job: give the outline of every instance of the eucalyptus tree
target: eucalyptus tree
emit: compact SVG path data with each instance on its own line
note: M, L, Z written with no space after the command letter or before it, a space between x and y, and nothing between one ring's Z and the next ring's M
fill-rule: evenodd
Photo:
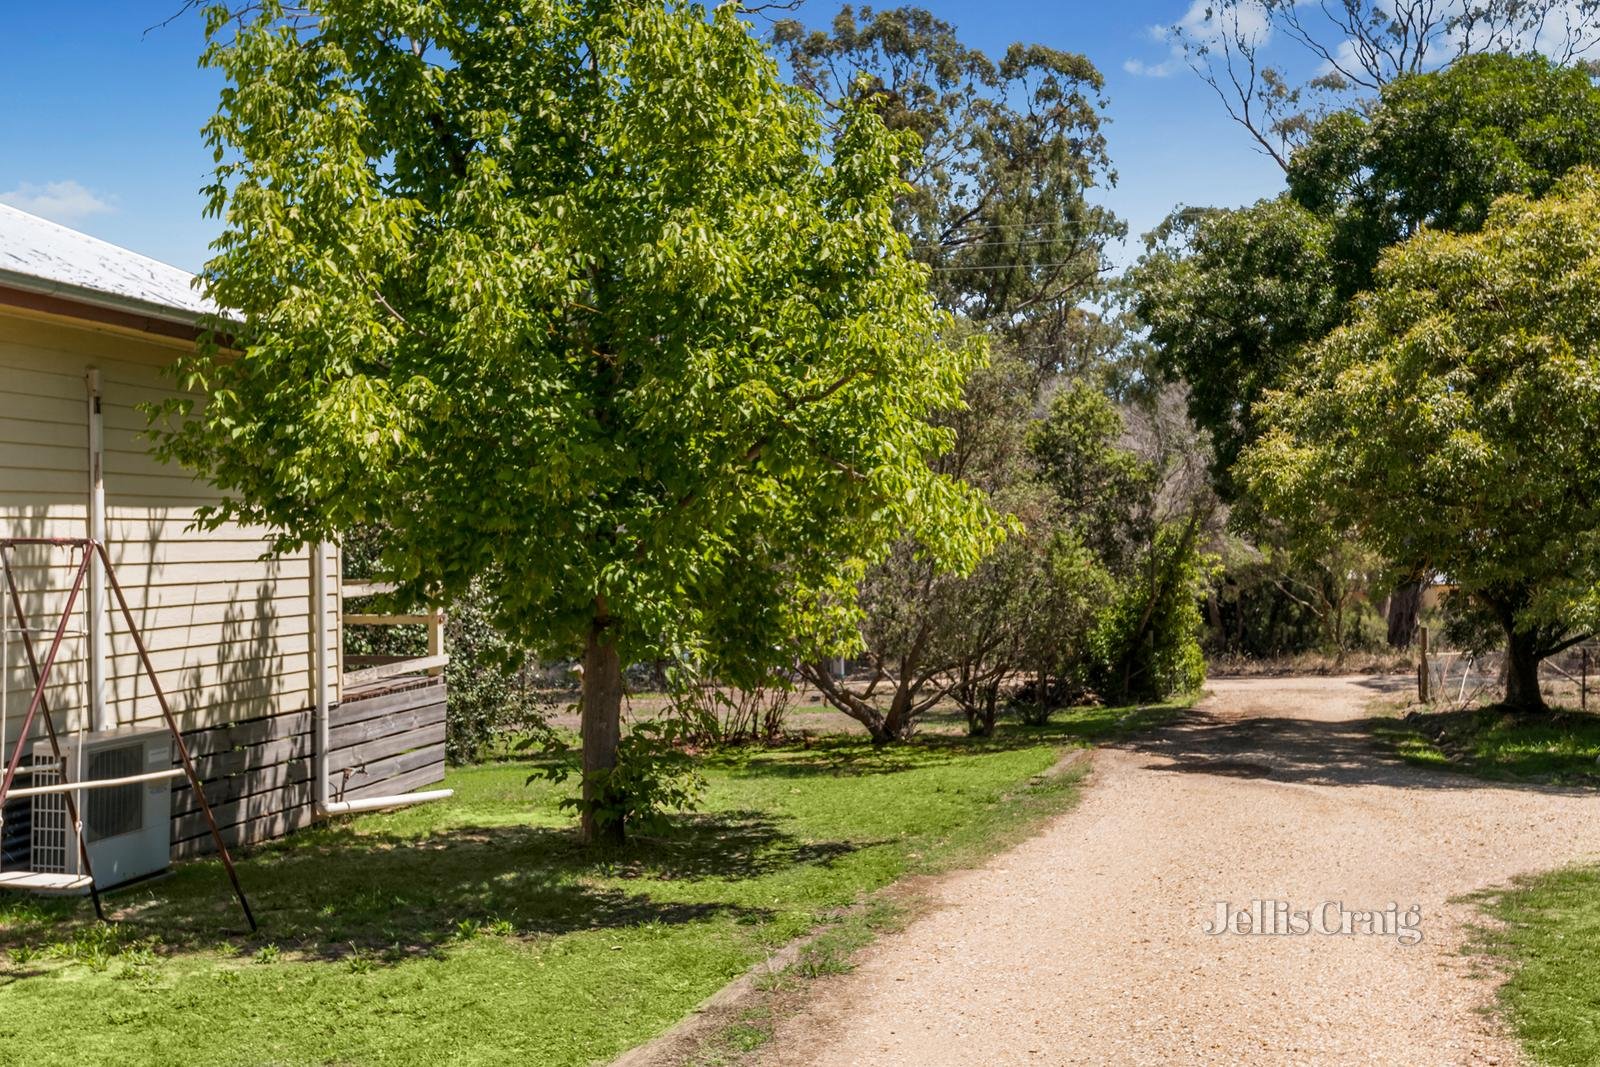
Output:
M834 114L869 105L891 129L915 132L921 148L902 159L906 185L896 202L896 220L913 241L915 254L932 268L934 289L941 305L1002 334L1016 350L1042 371L1072 370L1111 349L1116 334L1084 303L1102 291L1104 243L1126 231L1113 214L1093 201L1094 193L1115 181L1101 128L1103 76L1086 57L1038 44L1014 43L997 59L961 42L954 27L918 7L882 9L843 7L828 30L813 30L792 19L776 22L772 38L800 84L818 95Z
M1492 614L1507 640L1506 704L1525 711L1544 709L1537 673L1540 660L1585 638L1594 621L1595 588L1600 587L1600 440L1593 431L1600 422L1600 271L1593 253L1600 241L1600 172L1585 168L1572 173L1542 200L1513 195L1495 203L1477 235L1425 231L1385 253L1372 292L1358 298L1350 321L1308 350L1304 366L1263 401L1260 416L1265 431L1240 461L1244 483L1285 524L1344 530L1389 559L1416 559L1449 576L1459 593Z
M893 214L904 158L916 147L869 108L846 107L830 137L811 97L790 86L734 7L667 6L635 0L529 0L486 6L471 0L339 0L294 13L269 0L235 14L212 8L205 62L225 77L219 111L205 129L218 161L208 207L225 225L204 275L207 293L227 309L229 347L185 361L181 377L206 402L169 411L160 431L164 453L205 473L226 495L204 518L267 524L283 548L374 523L388 531L377 565L407 599L443 600L479 579L497 626L544 656L582 659L582 828L586 839L621 840L625 813L639 809L617 767L623 663L691 654L715 659L730 682L762 673L795 632L841 643L854 628L854 581L907 531L938 566L969 567L999 537L998 523L971 491L928 465L949 439L929 416L959 403L962 382L982 353L955 343Z
M1157 369L1188 386L1192 417L1213 436L1222 486L1235 455L1255 437L1253 405L1264 391L1279 384L1302 350L1344 320L1352 296L1369 286L1381 251L1424 227L1469 232L1481 225L1492 199L1511 192L1541 194L1575 165L1600 162L1600 91L1581 70L1565 69L1543 58L1484 55L1465 58L1447 70L1393 81L1370 106L1331 114L1317 123L1289 165L1285 193L1238 210L1179 209L1150 237L1147 251L1129 277L1134 315L1148 330Z

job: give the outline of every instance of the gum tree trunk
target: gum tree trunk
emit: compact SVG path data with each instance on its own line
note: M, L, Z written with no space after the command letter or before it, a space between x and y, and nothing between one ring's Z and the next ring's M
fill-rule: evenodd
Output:
M616 765L620 734L620 717L622 694L621 664L615 644L604 640L604 630L610 620L602 597L596 601L596 616L591 624L584 652L580 716L582 767L582 809L580 823L580 839L587 844L621 844L625 838L625 827L620 817L602 818L596 809L603 799L603 780Z

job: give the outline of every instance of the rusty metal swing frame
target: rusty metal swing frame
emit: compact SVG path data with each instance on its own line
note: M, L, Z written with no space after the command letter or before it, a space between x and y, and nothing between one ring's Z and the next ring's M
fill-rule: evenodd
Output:
M19 731L18 741L0 780L0 808L11 794L31 726L41 709L52 752L59 766L63 761L57 733L45 698L47 683L67 633L74 606L89 573L92 561L98 559L164 719L179 754L183 771L192 788L235 895L252 933L258 928L232 859L216 822L185 741L170 708L105 546L92 538L4 538L0 540L0 566L35 686ZM83 553L60 618L42 662L38 659L11 565L11 551L24 546L76 549ZM19 796L58 791L65 796L68 815L77 837L79 852L98 918L105 918L99 890L95 882L81 823L78 817L76 793L96 783L69 782L63 768L60 785L19 791Z

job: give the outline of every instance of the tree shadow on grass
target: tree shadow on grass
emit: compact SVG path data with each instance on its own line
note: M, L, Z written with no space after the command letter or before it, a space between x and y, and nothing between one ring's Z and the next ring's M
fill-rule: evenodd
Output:
M525 938L650 925L678 926L720 917L758 924L771 916L770 910L724 899L738 895L718 888L802 864L828 865L863 845L846 842L800 842L759 812L735 811L684 817L661 836L640 838L621 849L596 852L579 845L573 829L525 826L459 826L420 836L361 831L348 824L317 828L256 851L240 862L240 873L261 927L253 939L240 936L238 911L215 860L182 864L169 879L107 896L120 944L158 938L163 954L219 950L253 952L266 943L300 959L336 960L359 956L379 964L432 954L482 931ZM0 915L0 948L72 959L72 943L92 922L84 902L4 902ZM617 882L637 881L637 890Z

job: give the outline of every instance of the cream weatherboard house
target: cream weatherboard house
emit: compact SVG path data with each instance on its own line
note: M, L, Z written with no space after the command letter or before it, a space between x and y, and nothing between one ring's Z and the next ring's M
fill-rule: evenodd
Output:
M7 761L22 747L19 787L64 772L70 782L125 776L132 764L175 767L170 734L150 731L164 722L122 615L99 567L90 567L44 694L68 760L44 763L44 720L18 734L35 686L24 638L40 660L54 634L83 551L78 545L16 544L31 538L95 539L104 543L159 682L184 735L225 841L231 845L260 841L335 813L430 798L438 793L400 795L442 779L444 768L444 658L437 618L431 618L429 656L341 670L341 627L395 619L343 613L343 601L375 588L341 585L337 552L324 548L268 559L261 531L233 525L205 533L190 528L195 508L217 496L205 482L154 459L144 438L141 405L173 394L163 368L195 341L198 320L210 311L185 272L0 204L0 537L17 589L16 606L0 582L0 718ZM187 778L174 774L122 787L77 790L87 844L96 856L93 880L102 887L150 872L174 856L207 850L211 840ZM29 883L87 888L75 872L76 841L60 793L6 802L0 885Z

